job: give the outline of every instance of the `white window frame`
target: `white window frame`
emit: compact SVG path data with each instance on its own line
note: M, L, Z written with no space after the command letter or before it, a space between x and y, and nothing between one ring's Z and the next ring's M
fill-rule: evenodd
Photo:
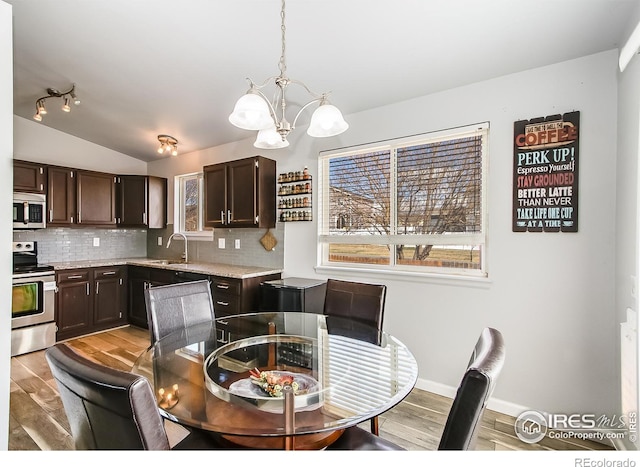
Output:
M321 152L318 162L318 246L316 270L322 272L366 273L441 278L459 278L484 281L488 278L487 257L487 221L488 217L487 188L489 122L476 124L353 147L347 149ZM392 151L390 193L392 208L391 224L395 226L397 221L396 208L396 148L420 144L424 144L467 136L471 132L477 132L483 135L481 170L481 181L482 225L480 233L455 233L428 235L376 235L366 236L329 234L326 229L330 220L330 208L328 184L329 176L329 164L325 162L329 159L371 152L384 151ZM481 248L480 269L449 268L430 266L409 266L396 264L395 254L390 254L391 264L378 265L374 264L329 261L329 243L364 244L408 244L408 239L412 244L455 245L476 245Z
M213 241L213 229L204 228L204 213L203 209L204 203L204 181L202 172L191 173L178 175L174 176L174 233L179 233L183 234L189 238L206 241ZM199 197L201 202L199 204L200 209L199 214L199 231L184 231L185 212L184 195L184 180L189 179L194 177L198 177L199 185Z

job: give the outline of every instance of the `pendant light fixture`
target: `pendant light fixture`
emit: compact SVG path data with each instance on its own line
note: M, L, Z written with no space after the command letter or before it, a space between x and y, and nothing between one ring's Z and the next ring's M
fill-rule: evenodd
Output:
M74 83L69 91L61 92L53 88L47 88L48 95L37 99L36 102L36 112L33 117L38 122L42 121L42 116L48 114L45 105L45 100L55 97L64 99L63 100L62 110L67 113L71 111L70 103L72 100L75 105L80 105L80 100L75 93L75 85Z
M254 147L265 149L283 148L289 146L287 136L295 127L299 117L306 108L316 103L320 104L312 115L307 134L313 137L328 137L337 135L347 130L349 126L338 108L330 104L327 98L328 93L318 94L314 93L303 83L286 77L285 0L281 1L281 29L282 51L279 63L280 74L266 79L262 85L256 85L251 79L247 78L250 88L237 102L229 120L235 126L243 129L259 131ZM291 122L286 117L287 103L285 95L287 87L291 84L302 86L313 99L301 107ZM274 101L270 101L261 90L273 81L276 86Z

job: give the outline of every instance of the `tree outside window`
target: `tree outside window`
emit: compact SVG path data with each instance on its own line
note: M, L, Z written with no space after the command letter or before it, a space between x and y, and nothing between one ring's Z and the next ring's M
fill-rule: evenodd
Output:
M321 215L319 240L322 264L335 266L342 264L401 269L418 268L483 272L482 253L484 242L483 170L486 153L488 125L475 127L400 140L382 147L323 155L320 160Z

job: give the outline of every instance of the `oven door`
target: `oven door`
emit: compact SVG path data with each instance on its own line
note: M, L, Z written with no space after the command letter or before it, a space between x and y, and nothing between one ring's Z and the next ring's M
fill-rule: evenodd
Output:
M48 276L28 277L14 277L12 288L12 329L24 327L42 323L51 322L55 320L55 305L54 305L56 285L54 275L46 275Z

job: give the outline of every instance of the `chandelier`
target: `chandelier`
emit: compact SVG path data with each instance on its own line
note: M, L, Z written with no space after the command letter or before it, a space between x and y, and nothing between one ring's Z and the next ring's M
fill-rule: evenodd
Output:
M61 92L53 88L47 88L48 95L41 97L36 100L36 112L33 117L38 122L42 121L42 116L48 113L45 105L45 100L55 97L63 99L62 111L67 112L71 112L70 101L73 100L74 105L80 105L80 100L75 93L75 85L74 83L69 91Z
M302 82L290 79L286 76L285 5L285 0L281 1L281 31L282 51L278 66L280 71L280 75L267 78L262 85L256 85L251 79L247 78L250 88L236 103L233 111L228 120L237 127L248 130L259 130L254 146L263 149L275 149L290 146L287 137L295 127L298 119L304 110L315 103L319 104L318 108L313 112L307 134L313 137L328 137L340 134L347 130L349 126L338 108L330 104L327 98L328 93L318 94L314 93ZM292 84L302 86L313 99L302 106L291 122L286 118L287 103L285 95L287 87ZM276 85L276 90L273 102L268 99L261 90L272 82Z

